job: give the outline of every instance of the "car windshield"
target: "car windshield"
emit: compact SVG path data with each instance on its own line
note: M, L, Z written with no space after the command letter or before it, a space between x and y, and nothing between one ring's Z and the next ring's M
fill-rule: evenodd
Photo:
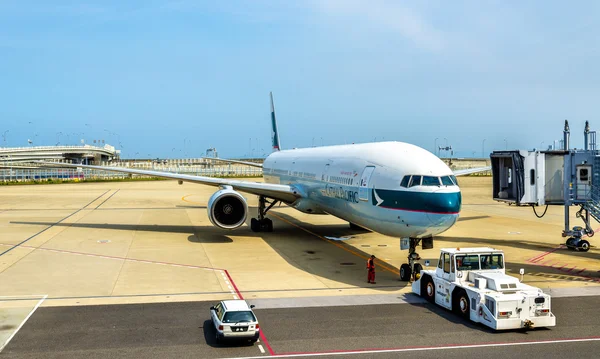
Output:
M456 267L458 271L471 270L478 270L480 269L479 264L479 256L475 254L476 255L456 255Z
M480 257L481 269L502 269L503 267L503 258L502 254L481 254Z
M257 320L251 311L230 311L225 313L225 315L223 319L223 323L228 323L249 322L253 322Z

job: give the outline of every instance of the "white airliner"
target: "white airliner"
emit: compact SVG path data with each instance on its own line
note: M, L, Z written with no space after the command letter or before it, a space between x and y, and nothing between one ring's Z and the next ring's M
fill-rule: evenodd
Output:
M422 240L427 247L433 246L433 236L444 232L456 223L461 206L461 193L455 177L491 169L487 167L453 172L446 164L433 154L426 150L411 144L399 142L382 142L286 150L281 150L273 103L271 94L271 111L273 151L262 164L240 161L224 160L263 168L264 182L254 182L125 168L60 164L60 166L89 168L160 177L221 187L210 198L207 206L209 219L215 226L226 229L235 229L246 223L248 209L246 200L240 192L259 196L258 218L251 218L250 227L255 232L273 230L272 221L266 217L267 212L278 202L284 203L302 212L312 214L329 214L349 222L354 227L361 227L386 235L408 239L409 248L408 264L401 265L400 278L406 281L421 268L416 248Z

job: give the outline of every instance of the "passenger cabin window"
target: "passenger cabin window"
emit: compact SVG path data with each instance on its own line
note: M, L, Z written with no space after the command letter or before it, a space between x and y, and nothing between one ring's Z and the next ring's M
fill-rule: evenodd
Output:
M440 181L438 177L428 176L423 176L422 181L422 185L425 186L440 186Z
M535 169L531 169L530 172L530 185L535 185Z
M404 176L400 184L401 187L408 187L408 186L410 179L411 176Z
M451 179L450 176L443 176L445 177L441 177L442 184L445 186L453 186L454 184Z
M450 271L450 256L448 253L444 253L446 254L443 254L444 265L444 269L443 267L445 273L449 273Z
M409 188L410 187L417 186L421 184L421 176L412 176L410 184Z

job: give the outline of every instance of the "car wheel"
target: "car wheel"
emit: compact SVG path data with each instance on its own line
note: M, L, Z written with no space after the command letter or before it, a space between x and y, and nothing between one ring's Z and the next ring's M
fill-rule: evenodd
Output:
M428 276L426 276L425 279L423 287L421 290L421 296L425 298L426 300L430 302L434 302L435 300L435 285L432 279Z
M455 303L455 308L458 314L465 318L469 318L470 306L469 302L469 298L465 291L461 290L456 297L457 301Z

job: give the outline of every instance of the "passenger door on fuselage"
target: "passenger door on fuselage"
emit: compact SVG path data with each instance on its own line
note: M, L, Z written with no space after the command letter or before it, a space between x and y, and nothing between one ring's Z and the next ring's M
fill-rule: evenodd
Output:
M361 176L359 184L359 200L362 201L368 201L369 197L369 193L371 178L375 168L374 166L369 166L365 167Z

